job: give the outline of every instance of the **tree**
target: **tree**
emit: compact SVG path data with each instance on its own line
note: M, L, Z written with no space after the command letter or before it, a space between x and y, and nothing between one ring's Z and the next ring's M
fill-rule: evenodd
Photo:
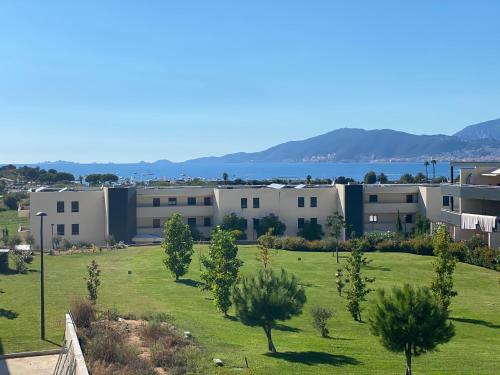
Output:
M271 227L267 233L259 238L259 246L258 244L259 251L256 256L256 260L261 263L264 269L267 269L267 266L270 264L272 256L269 246L273 240L273 231Z
M374 171L370 171L366 173L364 177L364 183L367 184L372 184L376 183L377 179L376 173Z
M341 268L340 267L337 271L335 275L335 279L337 291L340 297L341 295L342 297L342 292L345 286L344 278L343 277L343 273Z
M339 249L338 242L343 230L346 226L343 216L337 213L335 213L326 218L326 225L329 229L328 235L330 236L334 243L336 255L336 262L339 263Z
M183 223L181 217L178 213L174 213L169 220L166 221L164 228L164 241L162 245L166 255L164 262L165 266L170 270L176 281L187 272L190 264L193 251L193 241L189 225Z
M297 235L309 241L321 239L324 234L322 230L322 228L320 224L307 220L304 223L303 227L298 231Z
M402 175L399 181L400 183L405 184L410 184L414 182L414 178L410 173L406 173Z
M11 194L7 194L3 199L3 202L6 207L11 210L16 210L18 207L18 200L16 196Z
M368 284L373 282L374 278L363 277L361 270L362 265L368 264L369 262L364 256L362 250L362 245L359 239L354 239L352 249L350 255L347 259L345 267L346 275L346 281L347 291L346 296L347 304L347 308L355 321L362 321L361 313L362 311L361 303L366 300L365 296L373 290L368 288Z
M257 229L257 236L261 236L265 234L270 230L272 230L273 235L279 236L283 235L286 230L286 226L283 222L279 221L279 217L272 213L262 218L259 221L259 225Z
M424 163L425 169L426 180L427 184L429 182L428 175L428 166L430 165L429 161L426 160Z
M228 231L224 230L218 225L212 233L212 238L209 247L208 257L206 256L201 257L201 262L205 269L201 274L201 278L205 283L204 289L212 292L216 306L226 317L231 303L231 289L237 280L239 269L244 263L237 257L238 249L236 245L234 236Z
M315 307L311 309L311 315L313 318L312 326L317 329L321 333L322 337L328 337L329 331L327 327L327 323L333 316L333 312L331 309L324 307Z
M221 224L221 228L225 230L232 231L236 238L236 239L243 240L247 238L246 236L247 222L244 218L238 217L234 212L229 215L225 215L223 219Z
M433 237L433 243L435 258L433 265L435 274L431 284L431 289L437 299L440 303L443 309L447 311L451 302L451 298L457 295L457 292L453 290L453 275L456 264L456 260L449 250L449 238L444 225L440 225L437 229Z
M401 219L399 210L397 211L396 226L396 230L397 234L401 235L403 232L403 228L402 221Z
M225 185L229 184L228 183L228 179L229 177L228 173L224 172L223 175L223 180Z
M433 182L435 179L435 167L437 163L438 162L434 159L431 160L431 161L433 173Z
M237 284L233 290L233 300L235 307L237 316L243 324L251 326L259 326L263 328L268 341L268 350L273 353L277 353L272 338L272 329L276 326L276 322L288 320L295 316L300 315L306 300L306 296L304 288L299 286L297 278L293 275L289 276L283 268L278 275L271 269L261 269L257 275L253 277L245 277Z
M335 179L335 183L338 184L343 184L354 183L355 181L354 179L345 177L346 176L340 176L336 178Z
M384 184L388 182L388 178L382 171L377 177L377 181L381 183L382 184Z
M427 179L426 180L426 176L421 172L418 172L414 177L413 182L416 183L425 183Z
M100 284L100 275L101 271L99 270L97 262L93 259L87 268L88 275L86 283L87 284L87 288L89 295L89 300L95 303L97 299L97 291Z
M415 224L415 234L421 236L429 233L430 231L430 220L426 218L419 213L417 211L416 215Z
M431 294L428 288L414 288L406 284L402 287L393 287L391 294L386 294L384 290L379 291L377 300L369 320L370 330L374 335L379 337L383 346L387 349L394 352L404 352L406 359L406 375L412 375L411 361L413 356L417 356L435 349L437 345L448 342L454 335L454 326L447 321L448 315L436 301Z
M311 175L307 175L306 179L306 183L309 185L310 185L312 180L312 176Z

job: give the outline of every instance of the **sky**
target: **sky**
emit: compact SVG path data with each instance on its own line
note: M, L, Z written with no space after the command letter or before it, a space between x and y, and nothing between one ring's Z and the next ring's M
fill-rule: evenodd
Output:
M291 0L211 1L16 1L2 1L0 8L0 163L25 163L61 160L85 162L129 162L165 159L180 161L197 157L243 151L258 151L288 140L303 139L343 127L371 129L388 128L420 134L452 134L467 125L500 117L500 1L383 1L295 1Z

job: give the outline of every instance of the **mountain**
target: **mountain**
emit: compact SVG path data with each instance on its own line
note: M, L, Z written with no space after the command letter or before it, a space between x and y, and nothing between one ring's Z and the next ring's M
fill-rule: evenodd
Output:
M214 162L232 163L251 162L319 162L326 161L335 162L400 161L419 161L432 158L439 160L459 159L464 160L488 160L500 158L500 144L497 139L489 138L475 138L469 139L457 136L437 135L417 135L388 129L374 130L368 130L349 128L342 128L317 136L303 140L283 143L260 152L246 153L241 152L218 157L208 157L190 160L189 163ZM496 123L484 125L485 131L491 127L493 135Z
M500 140L500 119L495 119L497 120L493 120L471 125L466 127L460 131L454 134L455 136L465 140L491 139Z

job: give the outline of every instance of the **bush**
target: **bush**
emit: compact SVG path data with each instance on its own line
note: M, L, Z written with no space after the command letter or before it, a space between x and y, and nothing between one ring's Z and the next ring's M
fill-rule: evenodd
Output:
M167 326L156 320L151 320L141 326L139 332L142 339L149 345L150 345L156 342L161 338L170 334L171 330Z
M103 361L109 363L113 363L125 365L134 363L137 359L137 350L132 346L126 342L124 334L111 326L105 322L97 322L92 325L87 341L84 346L86 357L91 361Z
M472 264L492 269L496 270L500 261L500 250L487 247L483 246L484 247L478 247L469 253L469 257L468 262Z
M3 199L3 202L6 207L11 210L17 210L18 206L18 200L16 196L11 194L7 194Z
M333 311L331 309L323 307L314 307L311 311L311 315L313 318L312 326L317 329L321 333L322 337L328 337L329 333L327 326L327 321L331 319L333 315Z
M391 240L384 240L377 243L376 243L375 247L375 251L380 252L397 252L401 251L401 247L399 243Z
M73 246L73 244L67 239L63 239L62 242L62 246L63 250L67 250L66 251L72 248Z
M467 246L462 242L451 242L449 245L449 250L450 252L458 261L463 262L467 262L469 257L469 250Z
M281 243L281 248L283 249L295 251L303 251L308 250L307 243L307 242L304 238L300 237L283 237Z
M424 237L419 237L407 240L402 242L403 251L413 253L419 255L434 255L434 250L432 242L432 239L429 235Z
M96 319L97 315L96 305L87 299L82 298L78 298L73 300L70 305L70 310L72 314L75 323L77 327L89 328Z
M307 250L312 251L323 251L327 250L325 245L326 245L324 241L322 240L313 240L315 241L310 241L306 243L307 247Z
M14 255L15 257L15 265L16 271L17 273L21 273L23 274L27 272L28 270L26 263L26 260L24 254L20 252L19 252Z
M157 375L158 373L144 360L136 358L132 364L125 365L125 366L117 364L111 363L107 363L103 361L98 361L92 362L88 365L91 375L114 375L118 374L123 375Z

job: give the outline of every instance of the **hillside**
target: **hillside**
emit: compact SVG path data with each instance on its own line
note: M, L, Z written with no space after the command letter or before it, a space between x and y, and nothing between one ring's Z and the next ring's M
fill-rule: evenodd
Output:
M437 135L416 135L388 129L376 130L370 130L343 128L304 140L287 142L259 152L230 154L220 157L210 157L191 160L190 162L228 162L232 163L247 162L304 162L325 161L348 162L375 161L418 161L428 158L434 158L442 160L457 159L494 159L500 157L500 144L494 139L467 140L455 136Z
M465 140L493 139L500 140L500 119L493 120L467 126L463 129L455 134L455 136Z

